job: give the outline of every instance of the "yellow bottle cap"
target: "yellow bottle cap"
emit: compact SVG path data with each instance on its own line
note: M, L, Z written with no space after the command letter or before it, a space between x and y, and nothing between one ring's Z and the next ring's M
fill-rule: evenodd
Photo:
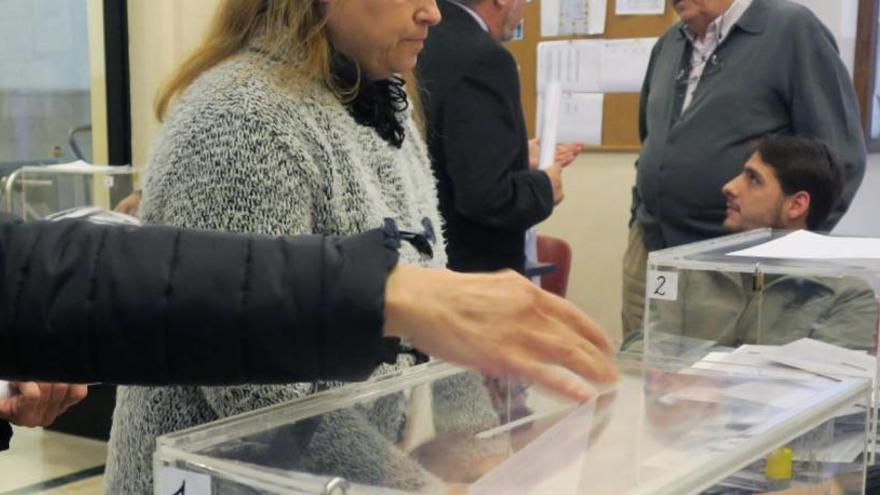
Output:
M791 448L785 447L772 451L768 456L766 461L765 474L767 480L787 480L792 478L792 470L793 452Z

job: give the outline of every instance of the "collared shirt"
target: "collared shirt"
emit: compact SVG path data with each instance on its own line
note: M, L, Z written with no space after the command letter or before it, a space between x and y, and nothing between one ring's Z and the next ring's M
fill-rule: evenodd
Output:
M484 31L489 32L488 24L483 20L481 16L469 7L454 0L447 0L451 3L463 9L464 10L475 19Z
M751 4L753 0L735 0L726 11L712 22L708 27L702 39L698 39L695 33L685 24L681 29L692 45L692 54L690 64L690 70L687 81L687 89L681 112L686 110L692 101L697 87L707 66L716 63L714 53Z

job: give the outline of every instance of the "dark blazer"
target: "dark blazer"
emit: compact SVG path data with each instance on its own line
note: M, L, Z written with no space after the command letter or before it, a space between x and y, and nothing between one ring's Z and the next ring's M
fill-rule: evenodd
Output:
M397 261L398 240L386 228L347 238L312 236L278 238L159 227L118 227L71 221L23 223L0 223L0 378L80 383L103 382L126 384L225 384L298 382L319 379L364 380L381 361L396 358L397 340L382 338L385 280Z
M438 4L444 20L431 29L417 67L427 125L427 139L438 186L440 209L445 221L449 268L461 271L487 271L509 268L520 270L524 267L524 234L527 229L548 217L553 209L553 193L550 181L545 172L529 170L527 133L521 106L518 67L512 55L459 6L440 0Z

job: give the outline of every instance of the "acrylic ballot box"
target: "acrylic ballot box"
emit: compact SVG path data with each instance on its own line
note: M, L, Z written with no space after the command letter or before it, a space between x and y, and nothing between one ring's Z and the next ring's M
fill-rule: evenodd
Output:
M90 165L83 162L76 162L68 164L41 166L29 166L19 169L5 179L2 206L3 210L27 221L42 219L52 214L75 208L90 207L112 210L121 201L133 192L134 188L135 171L129 166L106 166Z
M644 331L626 337L623 348L629 352L643 352L647 360L658 357L681 359L699 368L757 373L776 377L805 373L833 378L860 377L877 383L878 293L880 286L880 240L820 235L804 231L792 232L763 229L653 252L648 261ZM875 462L877 432L876 421L872 420L869 430L869 463ZM875 391L871 404L877 407Z
M585 404L568 403L534 386L515 384L506 387L445 363L430 363L374 381L326 391L310 397L159 438L154 458L154 494L330 494L337 495L426 493L488 495L660 495L765 493L810 488L812 493L859 494L864 491L864 443L870 382L859 378L833 380L812 375L778 378L697 369L673 360L645 362L624 357L619 360L620 381Z
M699 358L709 348L736 348L744 344L782 346L806 338L876 356L878 327L878 291L880 287L880 240L824 236L803 231L791 232L763 229L654 252L649 255L643 342L645 353L682 358L693 352ZM874 378L876 365L866 368L857 363L848 363L850 372ZM623 347L639 348L636 335L630 337Z

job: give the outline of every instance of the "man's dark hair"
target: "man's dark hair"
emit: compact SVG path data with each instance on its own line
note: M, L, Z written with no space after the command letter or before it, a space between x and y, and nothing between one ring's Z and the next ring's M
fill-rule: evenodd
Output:
M843 187L841 166L832 152L825 143L817 139L780 135L771 135L762 139L758 145L757 150L763 161L773 168L785 195L792 195L799 191L806 191L810 197L810 206L806 224L810 230L819 230L840 199Z

